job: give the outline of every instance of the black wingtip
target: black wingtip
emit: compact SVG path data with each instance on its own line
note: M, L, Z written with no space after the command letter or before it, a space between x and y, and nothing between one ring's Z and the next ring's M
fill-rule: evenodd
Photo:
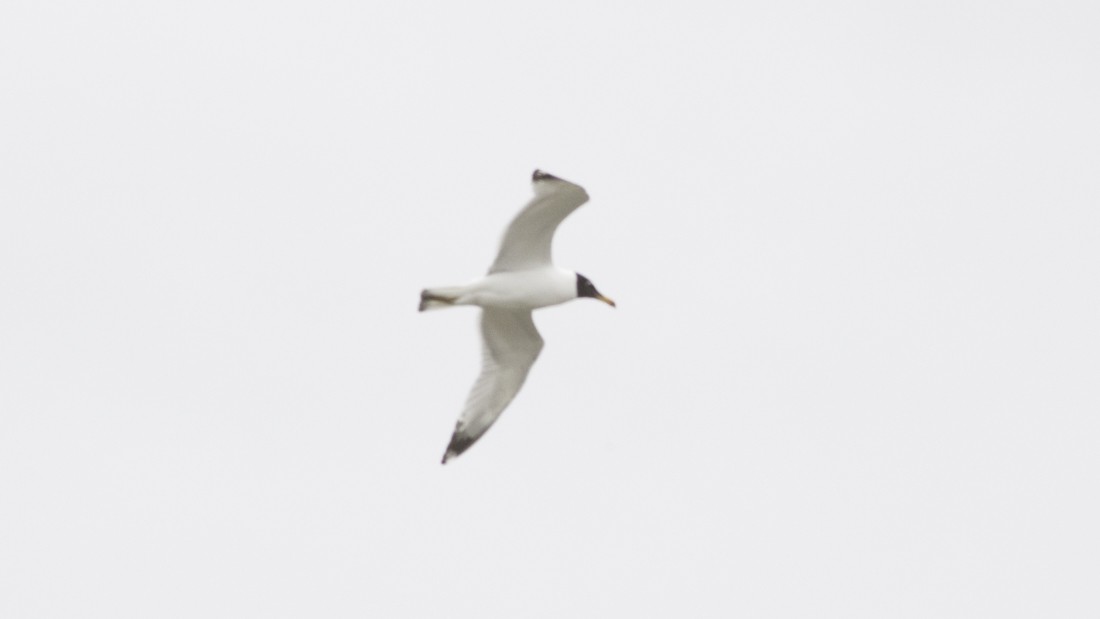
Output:
M446 465L450 459L460 455L461 451L456 451L454 448L454 442L452 438L452 444L449 445L442 458L441 464Z
M538 169L535 169L532 175L532 181L535 182L543 180L560 180L559 178L550 174L544 172Z
M449 460L458 456L464 452L477 441L480 435L472 437L463 433L457 426L442 458L442 464L446 464Z

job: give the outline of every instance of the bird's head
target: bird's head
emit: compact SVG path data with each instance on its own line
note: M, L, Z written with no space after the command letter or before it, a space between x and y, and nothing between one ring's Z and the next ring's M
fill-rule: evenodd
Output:
M587 277L577 273L577 298L587 297L594 298L607 304L612 307L616 307L615 301L601 294Z

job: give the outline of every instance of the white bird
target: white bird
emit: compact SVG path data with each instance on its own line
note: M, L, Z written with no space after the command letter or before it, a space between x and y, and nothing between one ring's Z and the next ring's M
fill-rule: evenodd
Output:
M427 288L421 292L420 311L460 305L481 306L482 370L468 397L443 458L443 463L463 453L487 431L518 393L543 346L543 341L532 319L533 309L556 305L581 297L591 297L615 307L615 302L601 294L587 278L575 272L555 267L551 259L552 240L557 227L566 217L590 199L582 187L536 169L532 176L534 196L511 222L505 232L496 258L487 275L464 286Z

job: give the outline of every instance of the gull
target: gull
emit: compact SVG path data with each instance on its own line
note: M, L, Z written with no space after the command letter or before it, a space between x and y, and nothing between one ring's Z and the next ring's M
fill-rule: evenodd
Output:
M486 276L462 286L436 287L422 290L419 311L466 305L481 306L482 369L472 388L442 459L443 464L467 450L489 429L519 392L544 343L532 320L532 311L584 297L595 298L615 308L615 302L600 293L588 278L578 273L554 266L551 257L551 247L554 234L561 221L590 199L583 187L536 169L532 175L534 196L515 217L506 229L496 257Z

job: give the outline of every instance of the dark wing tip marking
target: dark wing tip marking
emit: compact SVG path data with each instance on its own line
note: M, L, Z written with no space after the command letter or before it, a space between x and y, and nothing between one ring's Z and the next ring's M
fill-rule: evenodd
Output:
M532 175L532 181L535 182L543 180L560 180L559 178L550 174L544 172L538 169L535 169Z
M480 438L480 435L474 436L463 434L461 429L456 424L456 428L452 436L442 459L442 464L446 464L449 459L459 456Z

